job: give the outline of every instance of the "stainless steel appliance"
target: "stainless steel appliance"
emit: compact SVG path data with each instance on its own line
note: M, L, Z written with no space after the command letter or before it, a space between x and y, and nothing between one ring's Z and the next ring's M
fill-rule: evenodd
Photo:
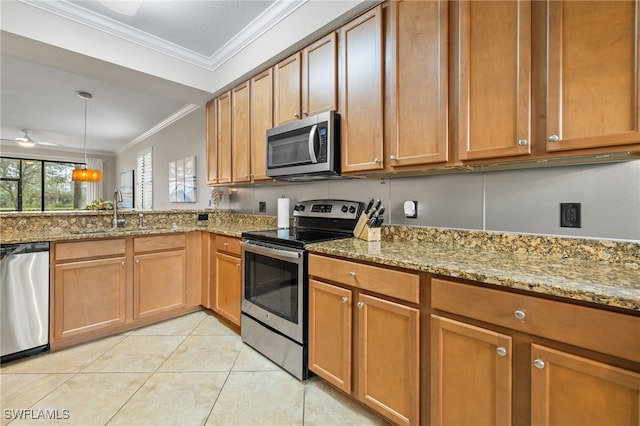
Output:
M266 174L278 180L297 181L304 181L340 177L340 121L339 114L334 111L330 111L267 130Z
M0 261L1 349L1 363L47 349L49 341L49 242L44 242L18 244L3 244L0 248Z
M308 379L307 358L307 289L308 285L307 262L308 256L304 246L309 243L351 237L364 204L356 201L332 200L308 200L296 203L293 211L295 227L290 229L282 229L248 232L242 234L243 283L242 302L241 333L243 341L256 349L299 379Z

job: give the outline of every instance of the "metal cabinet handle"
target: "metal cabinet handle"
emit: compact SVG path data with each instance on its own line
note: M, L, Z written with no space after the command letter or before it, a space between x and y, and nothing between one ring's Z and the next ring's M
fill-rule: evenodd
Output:
M240 268L241 266L240 262L239 264L238 262L236 265L237 268Z
M141 260L140 262L140 259L136 259L135 262L136 264L140 264Z
M225 248L229 246L229 243L225 242L224 241L223 245Z
M524 311L518 310L517 309L514 313L514 315L517 319L521 320L525 319L526 315Z
M306 116L308 116L308 112L307 111L303 111L303 115Z
M557 135L550 135L548 139L551 142L558 142L560 139L561 138Z
M543 360L539 359L535 359L533 362L533 364L536 368L540 369L544 369L545 368L545 364Z
M341 302L344 304L348 302L348 298L345 296L344 295L341 299Z
M121 264L122 266L126 266L126 262L122 261Z
M364 303L362 302L358 302L357 305L358 308L361 309L364 307Z
M349 274L350 277L356 277L356 272L350 271Z
M507 351L506 348L502 347L498 347L496 350L497 354L502 357L503 357L507 355Z
M374 158L374 163L379 164L381 163L380 159L376 158Z
M298 119L299 117L300 119L300 115L298 113L294 113L294 118Z
M527 139L522 138L524 139L519 139L518 141L518 145L521 146L526 146L528 143Z
M389 158L391 160L396 160L396 156L394 155L390 155Z

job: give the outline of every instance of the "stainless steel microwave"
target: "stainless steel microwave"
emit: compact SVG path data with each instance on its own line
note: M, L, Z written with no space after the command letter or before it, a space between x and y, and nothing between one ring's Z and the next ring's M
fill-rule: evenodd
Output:
M277 180L302 181L315 180L340 177L340 117L336 111L329 111L267 130L266 153L267 176L271 177Z

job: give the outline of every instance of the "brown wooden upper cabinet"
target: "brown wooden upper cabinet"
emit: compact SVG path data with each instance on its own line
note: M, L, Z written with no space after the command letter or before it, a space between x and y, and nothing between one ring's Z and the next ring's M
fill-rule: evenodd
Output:
M322 112L337 109L337 52L336 33L333 32L310 45L274 66L274 120L276 126Z
M249 182L251 177L250 164L250 130L251 126L250 119L250 83L247 81L232 89L231 137L232 157L232 178L233 182Z
M232 182L232 150L231 139L232 135L231 120L231 92L229 91L221 95L207 104L207 184L212 185L227 184Z
M638 53L638 1L609 1L563 2L549 1L547 5L548 39L547 137L546 146L547 151L556 151L613 146L640 143L639 71L640 61Z
M217 184L218 177L217 162L218 155L217 148L217 99L213 99L206 104L206 144L207 172L206 181L207 185L213 185Z
M266 176L266 131L273 127L273 72L271 67L265 71L250 79L250 120L251 134L250 139L251 175L252 182L271 179Z
M455 14L456 32L455 56L451 79L456 82L456 102L458 109L456 136L459 160L473 160L531 154L531 91L530 87L531 67L531 3L527 1L460 1L451 4Z
M380 171L383 167L383 95L383 71L382 6L380 5L341 27L339 35L339 79L340 83L339 108L341 119L341 160L343 173L355 172Z
M433 1L421 2L400 0L389 3L386 25L386 87L387 97L385 129L385 143L386 169L393 170L404 167L444 162L448 160L447 113L448 81L448 3L444 1Z

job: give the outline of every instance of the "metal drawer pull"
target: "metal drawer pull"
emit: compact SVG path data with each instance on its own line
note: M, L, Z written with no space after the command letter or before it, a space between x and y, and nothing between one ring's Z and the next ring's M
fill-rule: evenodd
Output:
M561 138L557 135L550 135L548 139L551 142L558 142L560 139Z
M135 262L137 264L141 263L140 262L140 259L136 259Z
M344 304L348 302L348 298L345 296L344 295L341 299L341 302Z
M358 302L357 305L358 309L359 307L360 309L364 307L364 303L362 302Z
M516 310L514 314L514 315L517 319L521 320L525 319L526 315L524 311L518 310Z
M506 348L502 347L498 347L496 350L497 354L502 357L503 357L507 355L507 351Z
M535 359L533 362L534 366L539 369L543 369L545 368L545 364L543 360L539 359Z
M126 264L126 262L122 261L121 264L123 266L127 265Z
M350 273L349 271L349 275L352 277L355 277L356 276L356 272L351 271Z

